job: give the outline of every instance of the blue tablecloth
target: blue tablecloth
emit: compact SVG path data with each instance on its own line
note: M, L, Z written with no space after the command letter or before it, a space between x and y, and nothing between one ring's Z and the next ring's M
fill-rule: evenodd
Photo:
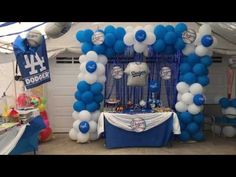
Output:
M15 147L11 152L10 155L16 155L28 152L36 151L38 150L39 134L41 130L46 128L46 125L45 125L41 116L38 116L34 118L28 123L31 124L27 126L25 131Z
M105 135L105 144L107 148L112 148L133 147L157 147L166 146L173 136L173 114L171 117L161 124L155 127L143 132L133 132L124 130L113 125L109 123L106 119L107 118L104 119Z

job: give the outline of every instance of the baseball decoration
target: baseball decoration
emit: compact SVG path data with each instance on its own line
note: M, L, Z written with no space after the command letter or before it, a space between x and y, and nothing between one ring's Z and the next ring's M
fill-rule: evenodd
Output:
M160 75L163 80L167 80L171 79L171 69L168 67L162 67L160 73Z
M146 123L144 119L140 118L137 118L133 119L130 123L130 125L133 131L137 132L141 132L145 130L146 126Z
M121 79L123 77L123 73L124 73L122 68L119 66L114 66L112 69L111 73L113 78L116 79Z
M95 32L92 36L92 40L93 44L98 45L102 44L103 43L105 39L104 32L101 30L99 30Z
M196 31L192 29L188 29L187 31L183 32L182 36L183 40L186 44L190 44L194 42L195 41L197 36Z
M28 31L26 38L30 46L31 47L35 47L39 46L42 42L42 38L43 40L41 32L37 30L33 30L29 32Z

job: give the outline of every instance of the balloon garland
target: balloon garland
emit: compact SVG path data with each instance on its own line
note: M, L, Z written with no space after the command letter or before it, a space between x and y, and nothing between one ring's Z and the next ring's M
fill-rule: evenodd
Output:
M211 54L211 50L214 45L216 45L216 40L211 34L211 29L209 25L205 24L199 28L199 33L197 34L197 38L190 43L186 43L186 46L182 50L184 57L180 66L180 73L179 82L176 87L178 94L177 98L178 102L176 103L175 108L178 111L181 128L181 134L179 137L181 141L187 141L191 140L200 141L204 140L204 136L201 129L204 119L203 113L202 112L205 101L204 91L204 87L209 84L209 80L208 73L209 73L208 68L212 63Z

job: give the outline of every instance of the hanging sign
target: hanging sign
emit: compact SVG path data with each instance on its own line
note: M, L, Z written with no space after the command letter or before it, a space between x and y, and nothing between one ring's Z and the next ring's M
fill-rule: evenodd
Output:
M98 30L99 31L97 31L93 34L92 39L93 44L98 45L102 44L104 41L105 40L104 33Z
M197 37L196 32L196 31L192 29L188 29L187 31L183 32L182 37L183 41L187 44L191 44L192 43L196 40L196 35Z
M141 118L135 118L131 121L130 125L132 129L136 132L141 132L145 130L146 126L145 120Z

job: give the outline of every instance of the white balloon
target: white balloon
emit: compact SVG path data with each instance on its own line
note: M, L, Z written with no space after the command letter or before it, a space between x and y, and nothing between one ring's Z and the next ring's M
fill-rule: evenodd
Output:
M177 101L181 101L182 94L180 93L178 93L177 96Z
M191 112L191 114L195 115L201 112L202 108L202 106L198 106L194 104L190 104L192 105L189 105L187 109L190 114Z
M134 45L134 48L135 52L140 53L144 52L144 50L146 47L146 45L142 43L138 42L137 41Z
M125 29L127 33L131 33L130 32L132 33L134 29L132 26L127 26Z
M106 81L106 77L104 76L99 76L97 79L97 81L101 83L105 83Z
M144 30L144 28L142 26L138 26L134 28L134 34L139 30Z
M98 62L104 65L106 65L108 61L107 57L104 55L99 55L98 58Z
M192 84L189 88L189 89L191 93L191 94L195 95L198 94L202 94L203 93L203 89L202 85L198 83L196 83Z
M182 53L187 56L192 53L194 53L195 49L195 46L192 44L186 44L185 48L182 50Z
M89 139L93 141L98 139L98 137L97 132L93 133L90 133L90 135Z
M87 61L87 56L85 55L81 55L79 58L79 62L82 63L86 61Z
M148 47L145 48L143 53L145 57L148 57Z
M90 112L86 110L81 110L83 111L79 112L79 120L84 121L90 121L91 119L91 113Z
M213 48L217 47L218 42L217 38L213 36L213 44L209 47Z
M184 93L181 98L181 102L182 101L186 104L192 104L193 102L193 97L194 97L191 93L187 92L188 93Z
M176 103L175 106L176 110L179 112L183 112L187 111L187 105L181 101L180 101Z
M218 125L213 125L212 128L212 132L216 133L214 134L220 135L221 131L221 127Z
M84 76L84 80L88 83L91 84L95 83L98 78L95 72L95 74L86 73Z
M97 73L99 76L105 74L105 66L103 64L99 63L97 63Z
M202 36L198 33L197 32L197 36L194 42L195 45L197 45L201 44L201 40Z
M86 67L87 62L84 62L80 64L80 72L85 73L87 72Z
M77 133L75 129L73 127L71 130L70 128L69 134L69 138L72 140L77 140Z
M198 56L204 56L208 53L209 49L203 46L204 45L200 45L196 47L195 52Z
M72 116L73 119L78 120L79 118L79 112L75 111L73 111Z
M98 110L96 111L91 113L91 120L95 121L96 122L97 122L100 115L100 111Z
M90 122L89 120L89 128L90 126L89 132L91 133L95 133L97 130L97 123L95 121L91 120Z
M80 81L84 80L84 74L82 73L81 72L78 76L78 81Z
M142 42L148 45L151 45L155 43L156 39L156 36L153 34L155 33L149 32L148 31L146 39Z
M89 51L86 55L88 60L91 61L97 62L96 61L98 60L98 56L96 52L92 51Z
M209 24L203 24L199 29L199 33L203 36L204 35L211 35L211 28Z
M227 107L225 110L225 115L229 118L233 119L236 118L236 108L232 107Z
M225 137L234 137L236 134L236 129L232 126L224 126L222 131Z
M189 85L187 83L183 82L179 82L176 86L177 91L183 94L184 93L188 92L189 90Z
M73 127L78 133L79 131L79 125L81 122L79 119L73 122Z
M131 33L127 33L124 37L123 42L124 40L124 43L128 46L130 46L134 44L134 35Z
M154 31L154 27L151 25L146 25L144 28L144 30L147 32L145 33L152 32Z
M78 133L77 134L77 142L80 143L84 143L88 142L89 138L89 133L84 134L80 132Z

